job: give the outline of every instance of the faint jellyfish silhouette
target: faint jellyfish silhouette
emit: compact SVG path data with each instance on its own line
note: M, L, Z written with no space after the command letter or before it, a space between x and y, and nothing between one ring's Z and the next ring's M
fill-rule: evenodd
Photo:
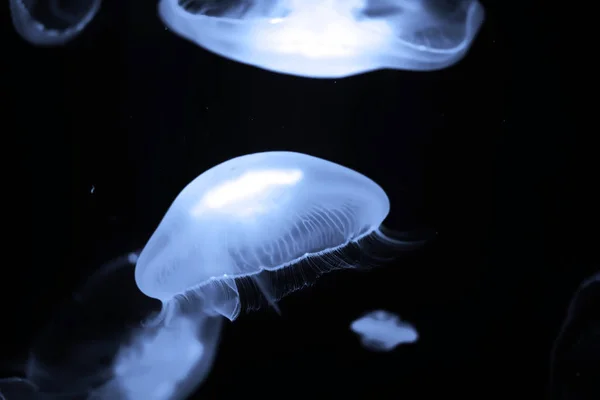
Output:
M149 327L141 323L160 306L158 302L143 295L135 285L133 264L138 256L134 252L119 258L106 265L92 277L51 322L32 347L25 373L26 377L39 388L39 393L52 399L59 398L106 400L120 399L175 400L185 398L206 378L211 368L217 349L223 318L200 313L190 314L181 313L173 317L169 326L160 325Z
M13 25L20 36L30 44L42 46L52 46L65 44L79 35L97 14L101 4L101 0L9 0Z
M548 397L553 400L566 399L572 400L579 399L600 399L600 273L599 271L581 284L575 293L568 308L566 317L562 324L551 351L549 389Z
M149 296L161 300L163 307L156 320L161 321L181 308L194 307L235 320L241 311L240 292L258 288L273 307L282 296L313 282L321 274L336 269L357 267L361 263L352 261L348 250L356 249L359 257L420 247L425 241L415 237L399 240L384 233L381 224L389 212L390 204L387 196L380 186L362 174L334 163L304 154L289 152L264 152L237 157L213 167L199 176L184 188L174 201L141 253L136 265L135 278L140 290Z
M12 377L10 378L4 378L0 379L0 400L34 400L45 399L38 393L37 389L33 383L26 379L17 377Z
M392 69L425 71L445 68L459 61L468 51L484 19L484 10L477 0L442 1L436 0L276 0L272 1L248 0L221 1L209 0L159 0L159 16L170 30L208 50L229 59L275 72L313 78L339 78L387 68Z
M376 310L365 315L352 322L350 326L351 330L359 336L362 344L366 348L373 351L390 351L394 349L399 345L405 343L415 343L418 339L418 334L415 328L409 323L401 321L397 315L383 310Z

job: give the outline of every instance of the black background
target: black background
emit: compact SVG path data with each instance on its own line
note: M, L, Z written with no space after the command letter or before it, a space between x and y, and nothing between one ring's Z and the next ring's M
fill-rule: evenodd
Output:
M3 311L0 350L6 371L23 357L30 342L65 298L104 262L143 245L180 189L209 167L239 155L268 150L292 150L317 156L354 168L378 182L388 193L393 207L386 225L399 231L428 226L440 232L435 244L383 268L365 272L341 271L324 276L313 286L281 301L282 317L267 309L245 315L225 327L214 369L197 398L328 396L359 398L421 398L427 395L486 397L492 392L541 397L546 381L549 352L569 299L579 282L594 271L591 254L597 238L590 215L598 199L593 197L591 150L583 147L579 131L563 110L556 38L547 10L530 2L484 2L488 17L470 53L459 65L445 70L425 73L385 70L339 80L312 80L276 74L220 58L167 31L156 16L156 2L138 0L126 2L107 2L84 35L63 48L35 48L20 40L4 16L3 33L9 40L7 63L3 144L4 257L0 279ZM414 323L422 336L417 345L402 347L391 353L375 354L365 351L347 327L353 319L374 308L385 308Z

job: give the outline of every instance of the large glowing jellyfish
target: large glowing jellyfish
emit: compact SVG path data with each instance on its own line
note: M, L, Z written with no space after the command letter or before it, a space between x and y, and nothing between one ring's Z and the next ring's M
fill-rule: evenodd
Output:
M315 78L338 78L386 68L408 70L434 70L447 67L459 61L469 49L484 19L483 7L475 0L440 1L436 0L237 0L231 1L208 0L160 0L159 15L167 26L177 34L223 57L276 72Z
M344 258L344 250L352 247L371 252L375 248L405 249L420 245L422 241L401 241L385 235L379 227L391 208L388 197L378 184L358 172L331 162L304 154L289 152L264 152L233 158L206 171L185 187L175 200L143 250L136 265L135 278L140 290L149 296L163 301L163 310L156 320L160 321L180 308L194 307L221 315L233 320L241 313L240 289L245 290L250 284L261 291L272 305L285 294L303 287L319 275L333 269L357 266Z
M205 379L211 368L218 344L223 318L199 313L181 313L172 317L168 325L156 325L151 327L141 324L160 306L158 302L143 295L135 285L133 264L137 259L136 253L119 258L101 269L73 297L72 301L56 316L34 344L24 374L38 389L39 394L53 399L68 398L103 400L175 400L185 398Z
M52 46L65 44L79 35L97 14L101 4L101 0L9 0L12 19L15 29L23 39L32 44L43 46Z
M366 348L373 351L391 351L399 345L405 343L412 343L416 342L418 338L418 334L416 330L411 324L404 322L395 314L381 310L377 310L369 313L352 322L350 327L352 331L359 335L362 345Z
M550 368L550 377L548 398L554 400L565 399L600 399L600 273L599 271L581 284L574 295L568 308L567 313L551 351Z

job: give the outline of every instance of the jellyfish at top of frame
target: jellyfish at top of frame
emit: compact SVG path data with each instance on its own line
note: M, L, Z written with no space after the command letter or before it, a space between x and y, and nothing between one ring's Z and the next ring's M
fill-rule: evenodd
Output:
M418 334L415 328L411 324L404 322L395 314L382 310L376 310L365 315L352 322L350 327L352 331L359 335L362 345L366 348L373 351L390 351L394 349L399 345L405 343L415 343L418 339Z
M272 1L250 0L159 0L159 15L168 28L177 34L216 54L232 60L275 72L311 78L340 78L380 69L390 69L424 71L441 69L453 65L465 56L485 18L483 8L477 0L440 1L436 0L276 0Z
M161 321L179 307L198 307L234 320L241 311L240 290L244 293L250 284L274 307L280 298L311 283L321 274L336 269L357 267L357 263L345 258L347 248L359 248L359 254L374 253L382 249L407 250L423 245L422 237L393 238L382 230L381 224L388 214L390 203L384 190L371 179L355 171L329 161L300 153L276 151L241 156L222 163L203 173L185 187L177 197L142 251L136 265L135 278L139 289L150 297L158 299L164 304L157 321Z
M9 0L13 25L20 36L26 41L37 46L55 46L65 44L79 35L95 17L101 5L101 0Z
M134 281L134 265L137 259L137 253L131 253L120 257L106 264L96 273L74 294L72 299L55 315L33 344L25 368L24 376L38 388L37 394L43 399L72 398L92 400L177 400L184 399L204 381L212 368L218 345L224 318L200 313L180 313L173 316L169 325L146 326L143 322L161 306L158 301L149 298L139 291Z

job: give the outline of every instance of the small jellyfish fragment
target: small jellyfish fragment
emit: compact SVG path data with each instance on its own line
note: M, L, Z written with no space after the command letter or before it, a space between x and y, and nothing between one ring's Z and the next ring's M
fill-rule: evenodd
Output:
M102 400L173 400L184 399L205 380L212 367L219 341L223 318L200 313L180 313L172 317L169 325L144 326L143 322L161 305L144 295L135 287L134 274L135 253L129 253L105 265L85 283L68 304L59 311L32 346L24 374L38 389L38 393L50 399L67 398Z
M209 169L186 186L176 198L139 256L135 272L136 283L143 293L164 303L158 322L179 308L195 307L235 320L241 311L240 291L251 280L272 305L283 296L313 282L319 275L335 269L354 268L360 265L345 258L345 249L359 249L361 255L384 249L406 250L421 246L425 241L411 237L403 241L384 233L382 223L390 209L389 199L382 188L372 180L358 172L326 160L295 152L264 152L237 157Z
M359 336L362 344L366 348L372 351L390 351L394 349L399 345L405 343L415 343L418 339L418 334L415 328L410 324L401 320L397 315L383 310L377 310L369 313L352 322L350 326L351 330Z
M574 294L568 308L567 313L551 350L548 398L552 400L569 399L600 399L600 271L583 281Z
M380 69L392 69L425 71L445 68L456 63L467 53L484 19L484 10L477 0L442 1L436 0L276 0L272 1L246 0L217 1L213 0L159 0L159 16L173 32L222 57L275 72L313 78L340 78Z
M25 41L38 46L53 46L65 44L79 35L93 19L100 8L101 0L9 0L12 20L14 28Z

